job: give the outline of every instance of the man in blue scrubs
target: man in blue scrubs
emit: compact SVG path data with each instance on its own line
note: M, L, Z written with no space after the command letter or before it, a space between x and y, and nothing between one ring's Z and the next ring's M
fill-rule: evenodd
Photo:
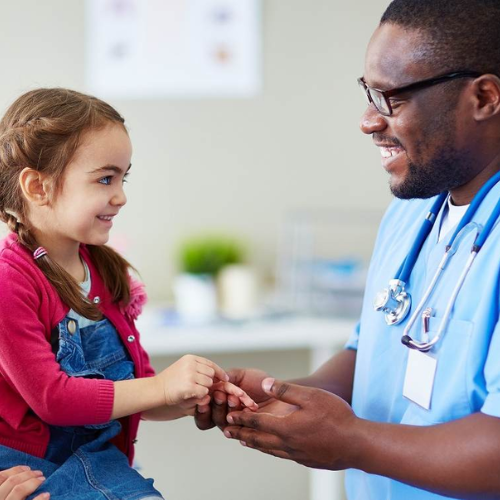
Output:
M427 355L409 349L400 341L409 319L388 327L383 313L374 311L373 298L398 273L437 194L450 193L418 255L407 286L415 308L430 283L454 229L468 205L488 179L500 170L500 0L394 0L386 11L367 48L364 76L359 81L370 102L361 120L361 129L380 149L383 166L390 175L390 186L395 198L382 221L366 285L366 296L360 321L345 349L308 378L292 382L279 382L256 370L234 370L231 377L261 405L257 413L228 410L224 394L214 393L215 405L198 409L197 425L204 429L217 424L227 437L242 441L248 447L311 467L335 470L347 469L346 486L349 499L500 498L500 224L495 225L473 264L456 299L445 331ZM470 253L477 229L482 228L500 198L500 183L489 191L461 238L459 246L409 335L416 340L433 339Z

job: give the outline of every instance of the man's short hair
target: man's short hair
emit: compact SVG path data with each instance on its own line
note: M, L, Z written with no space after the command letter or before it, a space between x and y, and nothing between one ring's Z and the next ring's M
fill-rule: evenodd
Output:
M381 18L381 24L388 23L397 24L405 29L419 31L423 36L423 50L428 51L429 61L444 73L451 71L469 70L500 75L500 0L393 0Z

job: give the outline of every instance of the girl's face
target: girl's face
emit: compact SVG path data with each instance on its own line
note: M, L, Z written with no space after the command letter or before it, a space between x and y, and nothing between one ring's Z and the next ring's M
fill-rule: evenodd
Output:
M50 211L47 218L49 229L55 241L62 243L82 243L100 245L107 243L114 218L127 201L123 188L124 181L131 164L132 147L128 134L120 124L110 124L104 128L85 133L72 161L67 166L64 173L61 188L50 205Z

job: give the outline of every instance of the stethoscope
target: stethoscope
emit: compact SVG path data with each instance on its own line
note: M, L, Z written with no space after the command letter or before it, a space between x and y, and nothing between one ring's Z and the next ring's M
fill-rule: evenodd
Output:
M483 200L494 186L500 181L500 171L487 181L475 196L451 237L445 248L445 252L436 272L421 300L409 320L404 330L401 340L403 344L412 349L427 352L437 343L444 333L448 323L455 301L475 258L479 252L500 215L500 200L496 205L484 227L471 221ZM376 295L374 302L374 310L385 312L385 322L390 326L399 324L404 321L410 312L412 300L410 294L405 288L420 252L437 219L437 215L448 197L448 193L444 192L437 197L425 219L409 252L399 269L395 278L389 281L389 287L383 290ZM446 306L445 312L436 334L430 341L428 337L428 323L432 310L429 308L423 309L436 286L448 262L458 249L460 243L467 234L475 228L476 234L469 257ZM424 334L421 342L415 340L410 337L409 332L421 314L424 327Z

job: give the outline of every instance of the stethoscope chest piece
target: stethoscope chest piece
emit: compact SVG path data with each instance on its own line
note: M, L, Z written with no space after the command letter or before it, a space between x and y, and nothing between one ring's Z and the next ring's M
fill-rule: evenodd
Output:
M396 279L389 282L390 286L376 294L375 299L373 304L375 311L383 311L385 314L385 320L388 326L400 324L407 316L411 306L411 298L409 294L404 291L404 283Z

